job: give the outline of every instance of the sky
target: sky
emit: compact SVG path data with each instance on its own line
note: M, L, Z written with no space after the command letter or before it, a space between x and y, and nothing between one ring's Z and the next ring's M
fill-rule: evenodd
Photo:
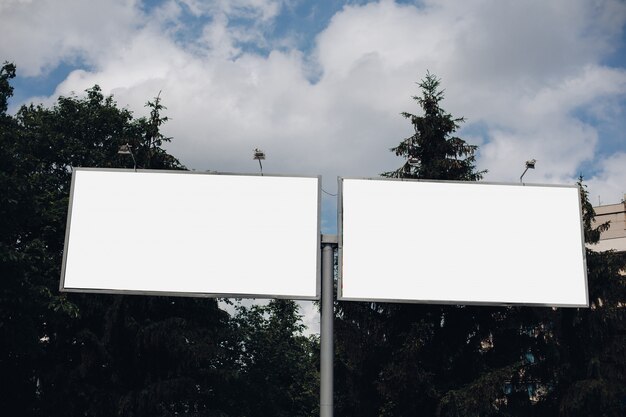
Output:
M265 151L264 172L285 175L323 175L322 233L335 233L337 177L376 177L405 163L388 150L413 133L411 124L399 114L404 111L419 114L420 108L411 97L420 94L417 83L429 72L440 78L446 96L441 106L452 115L466 119L457 135L479 148L476 168L489 170L484 181L518 183L526 160L537 159L536 168L525 173L526 183L573 184L580 175L584 176L594 205L620 202L626 192L626 4L623 0L431 0L416 1L194 0L141 1L137 0L0 0L0 21L4 30L0 42L0 60L15 63L18 71L10 112L30 102L52 105L59 95L80 94L95 84L138 117L149 114L144 104L160 93L170 120L162 131L174 139L165 147L189 169L258 174L258 163L252 159L254 147Z

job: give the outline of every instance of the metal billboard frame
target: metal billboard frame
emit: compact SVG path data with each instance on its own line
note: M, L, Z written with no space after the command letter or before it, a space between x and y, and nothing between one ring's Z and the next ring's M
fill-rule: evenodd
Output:
M582 205L580 199L580 187L576 185L538 184L491 182L434 180L418 179L388 178L366 177L338 177L337 228L338 237L337 258L338 265L337 278L337 301L369 302L415 304L452 305L491 306L517 306L540 307L561 307L578 308L589 307L589 297L586 252L584 241L584 230L582 222ZM375 298L355 298L343 297L343 179L352 180L379 181L406 182L414 182L458 184L473 186L486 185L496 185L526 187L576 188L578 192L578 210L580 221L580 234L582 250L582 259L584 279L584 285L586 304L563 304L512 302L508 303L502 302L481 302L461 300L451 300L447 301L435 300L422 300Z
M314 176L271 174L254 174L205 171L207 172L182 170L132 169L102 168L85 167L73 167L66 225L61 273L59 289L61 292L127 295L172 296L177 297L212 298L244 298L267 299L287 299L309 301L319 301L321 296L321 192L322 186L321 175ZM233 176L256 177L301 178L317 178L317 219L316 246L317 250L316 257L316 296L297 296L286 294L225 293L185 292L129 290L121 290L101 288L65 288L65 281L66 266L71 225L72 211L74 196L75 177L77 171L117 172L195 175Z

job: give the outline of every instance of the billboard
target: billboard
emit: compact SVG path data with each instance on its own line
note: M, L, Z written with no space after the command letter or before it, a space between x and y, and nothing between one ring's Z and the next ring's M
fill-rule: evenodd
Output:
M76 168L73 172L61 283L61 291L171 295L313 299L319 299L320 217L320 178L192 173L187 171L137 171Z
M508 304L564 306L588 306L585 254L578 186L539 186L459 182L356 179L340 178L339 241L339 299L345 300L499 305Z

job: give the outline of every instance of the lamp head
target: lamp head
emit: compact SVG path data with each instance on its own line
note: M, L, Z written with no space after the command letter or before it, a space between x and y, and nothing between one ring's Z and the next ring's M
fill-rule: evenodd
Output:
M253 159L256 160L265 160L265 153L261 150L257 148L254 149L254 154Z
M413 167L417 167L420 165L420 161L419 158L411 157L407 160L408 165Z
M131 147L128 143L120 146L118 152L117 152L118 154L127 155L132 155L131 148Z

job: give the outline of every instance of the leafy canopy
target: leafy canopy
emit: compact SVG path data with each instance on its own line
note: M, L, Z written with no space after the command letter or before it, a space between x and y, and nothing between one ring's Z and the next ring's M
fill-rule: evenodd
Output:
M132 158L117 153L121 145L130 143L139 168L180 170L185 167L161 146L172 139L162 135L161 128L167 120L160 95L147 103L149 117L135 117L129 110L118 107L112 96L105 96L97 85L87 90L84 96L59 97L54 106L30 105L21 107L13 117L5 112L13 90L9 82L15 75L15 65L6 63L0 71L0 274L0 375L4 383L0 395L3 415L36 416L256 416L268 409L275 416L309 416L317 406L316 352L317 341L300 335L301 321L293 301L274 302L264 309L242 310L234 318L221 309L216 299L58 293L63 250L72 167L134 167ZM155 221L156 231L166 226Z

